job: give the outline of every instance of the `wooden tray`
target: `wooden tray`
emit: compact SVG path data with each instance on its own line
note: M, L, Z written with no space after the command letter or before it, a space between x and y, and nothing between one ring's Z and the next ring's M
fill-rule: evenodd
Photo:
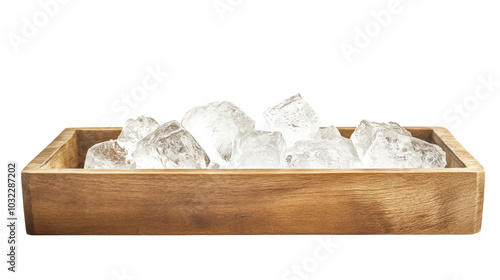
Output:
M470 234L479 232L481 227L485 176L484 169L454 138L447 129L438 127L413 127L408 129L415 136L441 146L447 153L448 167L441 169L349 169L199 170L94 170L82 169L87 149L96 143L117 138L121 128L67 128L22 171L22 181L26 228L28 234L173 234L177 235L190 234ZM355 128L339 128L343 136L349 137Z

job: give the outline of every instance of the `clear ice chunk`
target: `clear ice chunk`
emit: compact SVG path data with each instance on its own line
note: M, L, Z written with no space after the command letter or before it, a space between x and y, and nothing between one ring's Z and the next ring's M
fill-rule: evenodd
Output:
M442 148L436 145L414 137L400 134L394 131L379 132L376 136L373 142L362 159L365 167L372 168L442 168L446 167L446 155Z
M362 166L361 162L353 145L351 140L343 137L339 137L331 140L318 140L298 141L289 151L289 155L287 159L290 168L302 168L306 169L311 168L358 168Z
M130 158L128 150L120 145L116 140L111 140L109 141L103 142L93 145L87 152L84 168L87 169L134 169L135 165L134 160Z
M342 137L339 131L336 127L332 125L333 126L323 128L319 128L315 136L315 139L313 140L332 140L339 137Z
M159 125L153 118L142 116L135 119L130 119L126 121L121 133L117 139L122 146L126 146L130 149L135 149L135 145L142 139L150 133L154 131Z
M232 153L233 142L239 133L245 133L254 130L256 123L239 108L230 102L214 102L206 105L193 108L186 113L182 121L182 125L189 131L205 150L211 159L217 162L229 161Z
M377 134L381 133L383 134L391 132L402 135L411 136L411 133L401 126L395 122L383 123L374 122L363 120L355 130L350 138L352 141L357 151L360 158L363 158L365 154L368 149L376 139Z
M138 142L137 147L133 155L137 168L146 169L179 168L207 168L210 162L210 159L202 148L190 133L177 121L170 121L160 126L154 131Z
M266 110L264 113L264 118L270 126L271 130L281 132L289 148L291 147L298 141L313 140L319 128L319 120L316 113L306 101L302 99L301 95L298 94L287 99L275 106Z
M218 163L214 162L210 162L210 163L207 168L208 169L221 169L221 167Z
M255 130L247 133L243 133L239 134L234 143L230 166L234 168L282 168L286 166L286 154L287 146L281 133L277 132Z

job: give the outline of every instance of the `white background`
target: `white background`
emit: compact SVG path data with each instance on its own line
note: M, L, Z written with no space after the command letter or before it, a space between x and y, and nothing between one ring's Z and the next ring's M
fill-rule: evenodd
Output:
M480 81L481 77L500 82L500 3L496 1L402 1L391 4L388 0L365 1L221 1L218 6L232 5L231 10L219 15L212 0L198 1L83 1L74 1L51 7L51 15L44 23L44 10L37 1L3 1L0 5L0 25L1 163L16 159L23 168L66 127L119 126L129 117L146 114L162 122L182 118L184 112L194 106L217 100L233 101L262 125L262 111L299 91L321 117L323 125L356 126L363 117L377 121L396 121L405 126L445 126L484 166L487 174L483 226L480 234L456 236L333 236L340 246L307 275L308 279L499 279L500 228L498 126L500 98L500 86L492 87L489 95ZM27 236L23 225L19 230L19 273L7 273L4 261L0 266L2 279L280 279L294 266L310 262L319 243L314 236ZM139 98L136 91L148 73L148 67L168 71L169 75ZM383 26L373 23L373 12L388 11L388 5L398 6ZM371 32L368 43L355 45L356 28L363 30L368 26ZM6 252L6 226L0 226L0 259L4 260ZM340 46L347 44L357 48L349 63ZM27 24L23 18L38 25L37 30L22 34ZM6 194L1 194L0 213L6 213ZM465 103L463 116L456 111ZM122 98L133 98L126 106ZM473 94L478 87L481 100Z

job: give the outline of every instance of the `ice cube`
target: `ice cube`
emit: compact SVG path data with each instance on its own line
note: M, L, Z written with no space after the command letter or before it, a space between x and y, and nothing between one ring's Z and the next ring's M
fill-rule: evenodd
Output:
M316 113L306 101L302 99L301 95L298 94L287 99L275 106L266 110L264 113L264 117L271 128L271 130L281 132L286 142L289 147L293 146L298 141L309 140L313 140L319 128L319 121Z
M289 151L289 156L287 159L291 168L355 168L361 167L361 162L353 145L351 140L343 137L339 137L331 140L318 140L298 141Z
M323 128L319 128L315 136L315 139L313 140L332 140L339 137L342 137L339 131L336 127L332 125L333 126Z
M221 169L221 167L218 163L214 162L210 162L210 163L207 168L208 169Z
M135 119L130 119L126 121L121 133L117 139L122 146L126 146L130 149L135 149L135 145L143 138L156 129L159 125L153 118L142 116Z
M231 157L233 144L236 137L239 133L245 133L254 130L256 123L239 108L230 102L214 102L206 105L193 108L186 113L182 121L182 125L188 130L207 152L211 159L222 164L225 161L229 161Z
M137 168L155 169L170 168L206 168L211 161L205 152L191 134L177 121L170 121L160 126L154 131L138 142L137 147L133 155Z
M363 158L366 152L375 139L378 133L386 133L393 132L402 135L411 136L411 133L401 126L395 122L383 123L374 122L363 120L355 130L350 138L352 141L357 151L360 158Z
M134 161L130 158L129 153L126 148L120 146L117 140L112 140L103 142L93 145L87 152L84 168L87 169L134 169L135 165Z
M442 168L446 167L446 155L442 148L436 145L414 137L400 134L395 131L387 131L385 132L379 132L376 136L373 142L362 159L365 167L374 168Z
M240 133L236 139L233 148L233 153L231 159L230 166L234 168L281 168L285 167L286 149L288 149L281 133L277 132L255 130L247 133Z
M418 155L416 164L412 165L416 166L421 163L420 168L445 168L447 164L446 154L443 149L439 146L414 137L412 137L412 145L415 153Z

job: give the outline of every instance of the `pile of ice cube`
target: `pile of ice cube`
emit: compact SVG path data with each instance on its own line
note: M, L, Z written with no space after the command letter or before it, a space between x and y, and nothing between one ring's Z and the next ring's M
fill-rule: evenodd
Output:
M180 123L174 120L161 125L151 118L142 116L127 121L118 139L99 143L91 147L88 151L84 168L104 169L123 169L210 168L345 168L444 168L446 164L446 155L441 147L413 137L409 131L394 122L380 123L363 120L353 133L349 139L342 136L335 126L320 128L317 114L305 100L298 94L287 99L264 112L264 117L270 127L270 131L255 130L255 122L239 108L230 102L216 102L194 108L187 112Z

